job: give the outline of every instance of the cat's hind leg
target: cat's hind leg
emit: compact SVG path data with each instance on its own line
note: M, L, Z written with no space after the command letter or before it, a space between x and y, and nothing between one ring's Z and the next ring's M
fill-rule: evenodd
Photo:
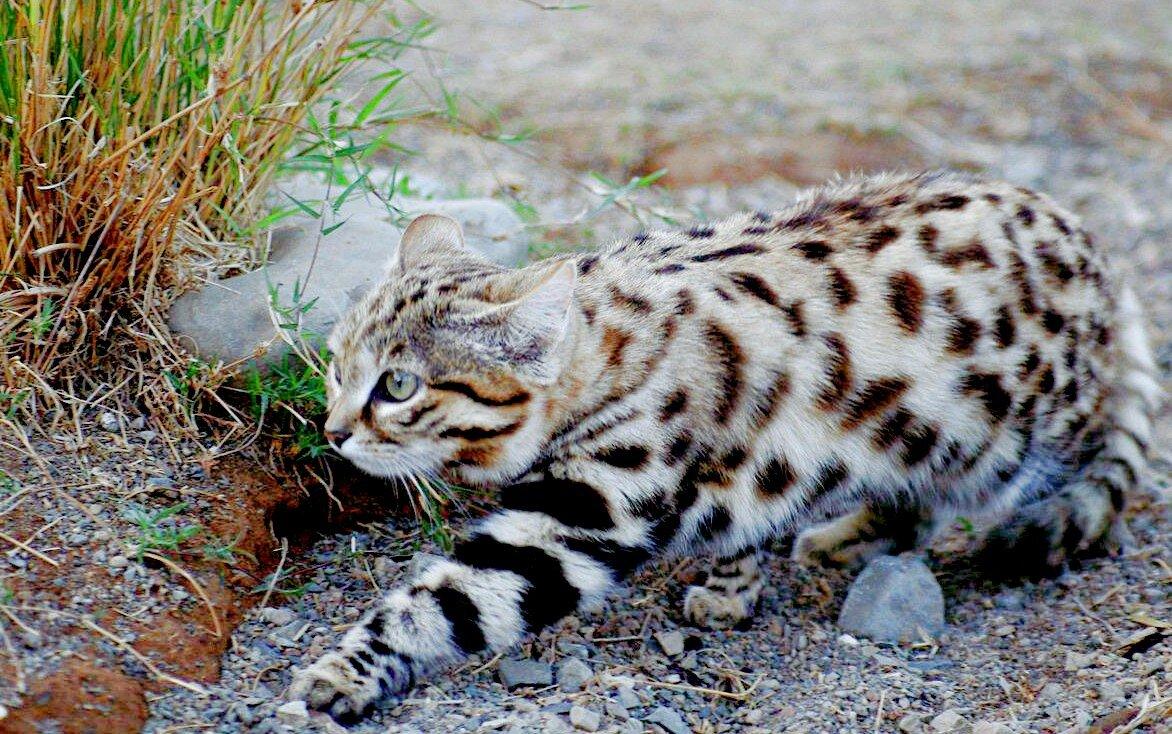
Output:
M713 629L724 629L731 628L752 617L765 582L765 575L760 563L760 551L755 548L749 548L737 556L716 558L703 585L689 586L684 598L684 616L697 626Z
M905 507L864 505L853 512L809 527L799 533L793 545L792 559L803 566L814 567L820 566L829 567L858 568L877 555L898 553L915 548L931 520L930 513L918 507Z

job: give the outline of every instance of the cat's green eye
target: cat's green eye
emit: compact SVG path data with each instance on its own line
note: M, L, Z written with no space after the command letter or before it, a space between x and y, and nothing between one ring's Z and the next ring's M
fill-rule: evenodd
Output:
M402 402L413 396L418 390L420 383L419 377L412 373L401 370L392 370L383 375L377 397L390 402Z

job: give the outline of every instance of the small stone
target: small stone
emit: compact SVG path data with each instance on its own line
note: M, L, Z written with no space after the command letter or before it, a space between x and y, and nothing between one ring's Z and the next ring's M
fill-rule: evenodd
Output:
M921 734L924 730L923 715L913 713L901 717L897 723L897 729L904 734Z
M944 630L944 603L942 591L934 576L922 560L911 556L880 556L871 561L850 587L838 620L839 626L846 632L878 641L893 642L916 642L926 635L939 636Z
M7 718L8 714L8 709L4 706L0 704L0 720Z
M646 729L638 719L630 719L618 728L621 734L643 734Z
M109 558L106 565L111 568L126 568L129 564L129 559L123 555L116 555Z
M145 443L149 443L155 439L158 435L156 431L150 430L143 430L138 433L139 438L143 440Z
M852 647L858 647L860 644L859 640L855 637L849 634L844 633L839 636L838 643L843 646Z
M1013 730L1006 724L999 722L980 721L973 725L972 734L1013 734Z
M643 704L633 689L630 685L618 686L616 693L616 697L619 703L624 707L629 710L641 707Z
M587 681L593 677L593 672L590 666L577 657L564 659L559 665L557 671L557 681L562 690L568 692L576 692L581 690Z
M663 706L658 706L644 719L647 722L658 724L671 734L691 734L691 729L685 722L679 713L673 709Z
M575 705L570 709L569 716L570 722L575 728L590 732L596 732L599 728L601 724L601 716L598 712L584 706L579 705Z
M1075 651L1067 651L1065 658L1064 668L1068 672L1074 672L1091 666L1097 657L1096 653L1079 653Z
M290 610L283 608L264 607L260 612L261 617L271 624L278 626L284 626L293 622L296 617Z
M1045 684L1042 689L1038 692L1037 697L1042 700L1061 700L1065 695L1065 689L1058 683L1051 682Z
M287 725L294 727L304 726L310 720L305 701L290 701L283 704L276 709L276 715L279 721Z
M930 724L932 731L942 734L972 734L972 726L957 712L953 710L948 710L933 718Z
M1108 702L1114 702L1119 701L1125 698L1126 694L1124 688L1113 681L1103 681L1097 687L1097 692L1101 700Z
M656 638L666 655L670 657L676 657L680 655L684 652L684 641L682 633L678 630L673 630L669 631L656 632Z
M620 702L609 698L605 703L604 707L607 714L612 717L621 721L625 721L631 717L628 711Z
M100 427L104 430L110 432L117 432L120 428L120 424L117 416L111 412L107 411L100 414L98 420Z
M1011 625L1004 625L998 627L993 631L993 635L999 637L1005 637L1012 636L1015 632L1015 628Z
M553 681L553 673L552 668L549 664L531 660L519 659L503 659L499 664L498 673L501 683L510 690L521 687L541 687L551 685Z
M130 429L136 431L142 431L145 427L145 417L139 416L130 421L129 426Z

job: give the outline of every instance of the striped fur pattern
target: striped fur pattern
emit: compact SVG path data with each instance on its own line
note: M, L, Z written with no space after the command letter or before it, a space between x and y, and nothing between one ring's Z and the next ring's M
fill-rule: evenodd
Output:
M1158 391L1136 299L1113 283L1102 257L1075 217L1035 192L949 173L856 178L815 190L787 209L736 216L683 231L649 231L615 243L595 254L559 257L516 271L502 269L467 252L454 221L424 216L408 228L387 278L335 329L327 430L342 456L377 475L434 474L462 484L499 486L501 510L479 523L451 559L435 562L381 600L333 651L297 675L291 694L339 717L358 716L379 697L404 691L421 675L475 652L501 650L601 597L633 569L657 554L710 552L720 559L705 583L687 591L685 613L699 625L730 626L750 615L762 583L755 550L777 536L794 535L798 561L849 565L915 545L934 514L951 509L990 517L989 560L1015 553L1014 567L1052 573L1073 556L1108 546L1125 536L1119 513L1143 470ZM397 369L420 377L420 388L401 402L380 399L380 381Z

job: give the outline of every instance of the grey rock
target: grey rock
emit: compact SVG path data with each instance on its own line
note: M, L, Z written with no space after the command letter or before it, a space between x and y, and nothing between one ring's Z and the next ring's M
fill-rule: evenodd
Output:
M941 734L972 734L973 726L967 721L957 712L953 710L947 710L933 718L930 723L930 727L931 731Z
M643 706L643 703L630 685L622 685L617 688L616 695L617 701L624 707L629 710Z
M917 642L925 634L937 636L944 631L944 604L942 591L932 573L920 559L909 556L880 556L870 562L850 587L838 620L839 626L846 632L878 641L895 642Z
M305 701L290 701L283 704L276 709L276 716L284 724L295 727L303 726L309 721L309 715Z
M636 719L629 719L622 724L618 730L624 734L643 734L645 729L642 723Z
M300 289L300 303L314 306L301 316L300 332L311 342L320 343L343 313L384 276L385 267L396 250L401 233L398 224L380 201L354 197L337 209L316 203L327 196L323 185L304 176L281 185L292 196L324 212L321 220L302 216L284 220L273 233L269 264L257 270L217 281L180 297L171 308L170 326L184 344L207 361L231 361L258 357L262 363L277 361L288 351L269 312L272 291L281 307L291 307L294 286ZM441 201L395 199L395 205L410 215L439 212L461 222L469 248L497 263L513 266L523 262L529 248L522 221L507 205L493 199L468 199ZM282 198L278 205L288 206L289 200Z
M109 432L117 432L121 426L117 416L111 412L107 411L99 414L98 422L101 428Z
M584 706L578 705L574 705L569 712L570 723L576 728L584 731L593 732L598 731L602 719L601 714L594 710Z
M673 630L669 631L663 631L656 633L656 638L665 653L670 657L676 657L682 654L684 650L684 641L682 633L678 630Z
M973 725L972 734L1013 734L1013 729L1004 723L996 722L981 721Z
M511 690L515 688L527 686L534 687L541 687L551 685L553 681L552 667L548 664L530 660L512 659L502 659L499 665L498 673L501 683Z
M659 706L643 719L647 722L658 724L671 734L691 734L691 729L685 722L679 713L673 709L663 706Z
M290 610L283 608L264 607L260 612L261 617L271 624L279 626L288 625L296 619L296 615Z
M631 717L628 711L620 702L609 698L605 703L604 707L607 714L612 717L621 721L625 721Z
M586 682L593 678L593 672L590 666L578 658L568 658L559 663L557 671L557 681L562 690L568 692L576 692L582 689Z

